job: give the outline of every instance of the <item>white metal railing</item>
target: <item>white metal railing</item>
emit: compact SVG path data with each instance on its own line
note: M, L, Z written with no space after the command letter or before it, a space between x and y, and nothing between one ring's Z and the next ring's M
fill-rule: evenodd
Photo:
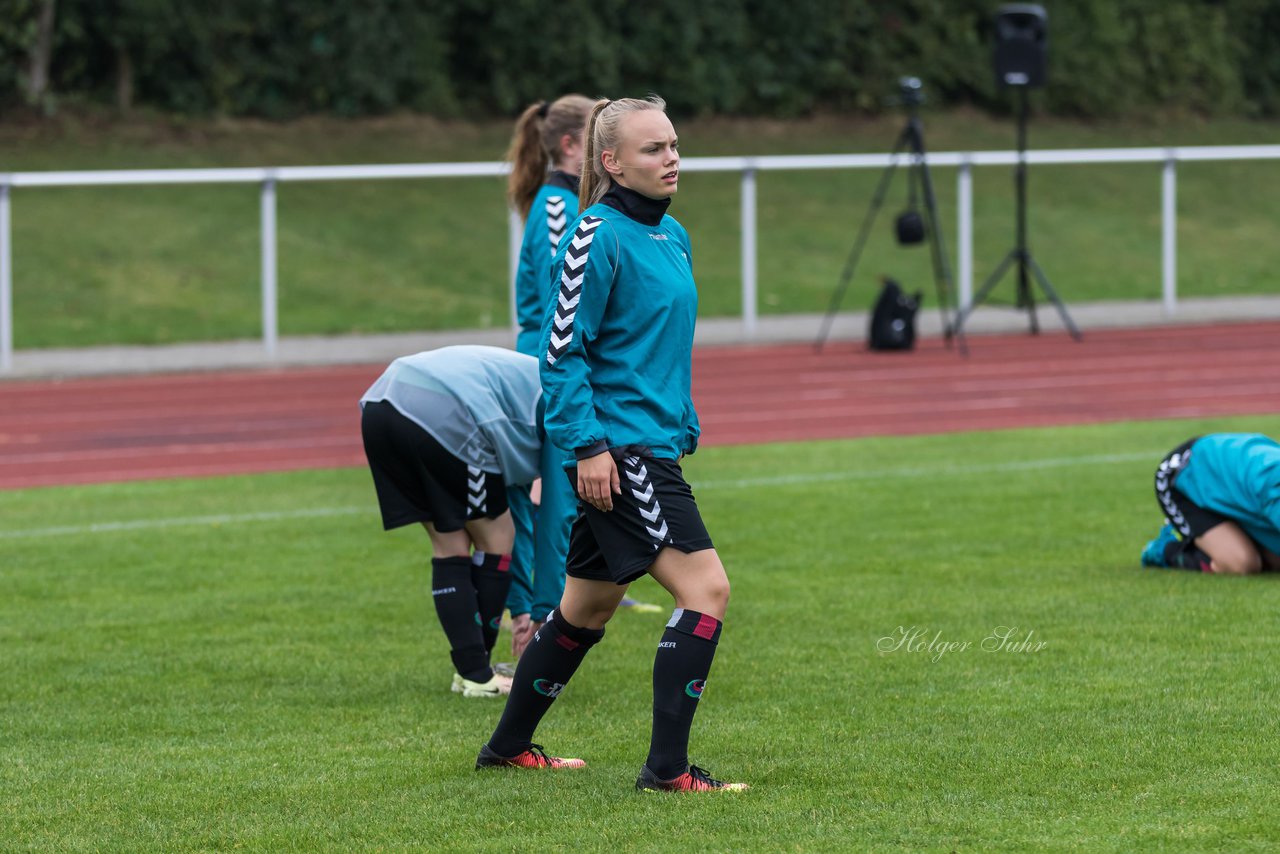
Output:
M0 374L11 372L13 351L12 188L253 183L260 185L262 334L265 357L275 359L278 340L276 236L276 189L281 182L504 176L509 169L504 162L253 168L32 172L0 174ZM1176 166L1177 162L1280 159L1280 145L1156 148L1033 150L1024 155L1029 165L1163 163L1161 183L1162 211L1162 294L1164 310L1170 315L1176 313ZM755 335L757 320L756 174L760 171L883 168L911 154L875 154L730 157L691 157L681 160L685 172L737 172L741 174L741 277L743 330L748 337ZM1016 165L1019 155L1016 151L930 153L926 158L931 167L957 167L957 276L959 305L968 306L972 299L972 167ZM514 276L523 228L514 211L509 217L511 316L515 326Z

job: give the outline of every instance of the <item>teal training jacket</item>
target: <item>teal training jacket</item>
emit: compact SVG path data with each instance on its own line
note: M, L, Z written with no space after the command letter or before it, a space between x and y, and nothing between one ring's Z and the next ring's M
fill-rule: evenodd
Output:
M525 225L516 275L515 293L519 330L516 350L527 355L537 355L544 311L547 305L549 270L564 233L578 213L577 178L556 170L534 198Z
M1217 512L1234 520L1255 540L1274 553L1280 554L1280 444L1262 434L1207 434L1192 444L1189 460L1177 475L1174 485L1197 505Z
M552 265L552 301L545 311L540 350L540 375L547 402L545 425L548 438L566 453L566 466L607 449L635 445L647 446L657 458L675 459L696 449L700 428L691 397L691 355L698 301L687 231L665 212L669 200L653 200L615 184L600 202L583 212L568 231Z

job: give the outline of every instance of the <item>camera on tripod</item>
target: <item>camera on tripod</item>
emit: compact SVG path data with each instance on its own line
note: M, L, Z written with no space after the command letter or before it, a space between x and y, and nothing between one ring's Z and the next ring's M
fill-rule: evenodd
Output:
M909 177L909 196L908 207L895 220L895 235L899 244L903 246L917 245L925 241L926 233L924 220L919 212L916 197L916 182ZM920 78L913 76L904 76L899 78L899 103L908 108L912 123L916 122L916 110L924 101L923 88Z
M895 218L894 232L899 246L912 246L928 242L931 248L931 260L945 340L949 347L954 336L963 354L967 352L962 334L948 316L951 305L951 275L939 222L936 200L926 158L923 130L918 108L924 102L923 85L919 76L898 77L898 95L891 103L907 108L907 121L892 148L889 162L881 176L832 296L815 345L816 350L821 352L841 302L852 281L865 244L884 200L901 154L907 157L908 200L906 209ZM908 301L912 319L920 301L918 296ZM896 302L899 297L881 292L888 303Z
M924 101L922 82L918 77L910 76L903 76L898 79L900 103L905 106L915 107L921 105Z

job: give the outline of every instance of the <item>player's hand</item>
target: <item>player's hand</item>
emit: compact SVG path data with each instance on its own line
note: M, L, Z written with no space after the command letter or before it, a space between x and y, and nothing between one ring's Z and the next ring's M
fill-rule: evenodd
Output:
M613 509L612 495L621 493L621 486L617 466L611 454L606 452L578 461L578 491L579 497L600 511L607 512Z
M535 506L540 506L542 487L541 478L537 478L532 483L530 487L530 495L531 503Z
M513 659L518 660L524 649L532 638L532 624L528 613L512 615L512 653Z

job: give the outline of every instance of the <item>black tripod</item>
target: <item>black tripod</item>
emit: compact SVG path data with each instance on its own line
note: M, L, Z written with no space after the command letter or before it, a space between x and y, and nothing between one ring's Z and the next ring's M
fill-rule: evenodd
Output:
M1017 222L1016 244L984 282L969 305L961 308L957 316L955 330L959 334L965 321L975 308L984 301L1009 268L1016 263L1018 272L1016 296L1016 307L1028 309L1031 334L1039 334L1035 298L1030 286L1028 271L1032 273L1047 297L1054 305L1071 336L1078 342L1082 337L1054 288L1027 248L1027 199L1026 132L1028 108L1026 87L1019 87L1019 96L1017 142L1018 146L1018 160L1015 171Z
M967 349L958 322L953 325L948 317L952 280L938 224L936 200L926 159L922 124L918 115L919 94L903 98L909 109L908 121L893 146L890 163L882 174L859 232L843 269L840 281L832 296L815 348L820 353L826 342L835 316L851 282L863 249L884 199L898 163L898 157L904 150L909 151L912 159L908 167L909 197L914 205L917 185L920 189L924 203L925 232L930 243L932 266L945 340L950 345L953 333L959 343L960 353L967 355Z

